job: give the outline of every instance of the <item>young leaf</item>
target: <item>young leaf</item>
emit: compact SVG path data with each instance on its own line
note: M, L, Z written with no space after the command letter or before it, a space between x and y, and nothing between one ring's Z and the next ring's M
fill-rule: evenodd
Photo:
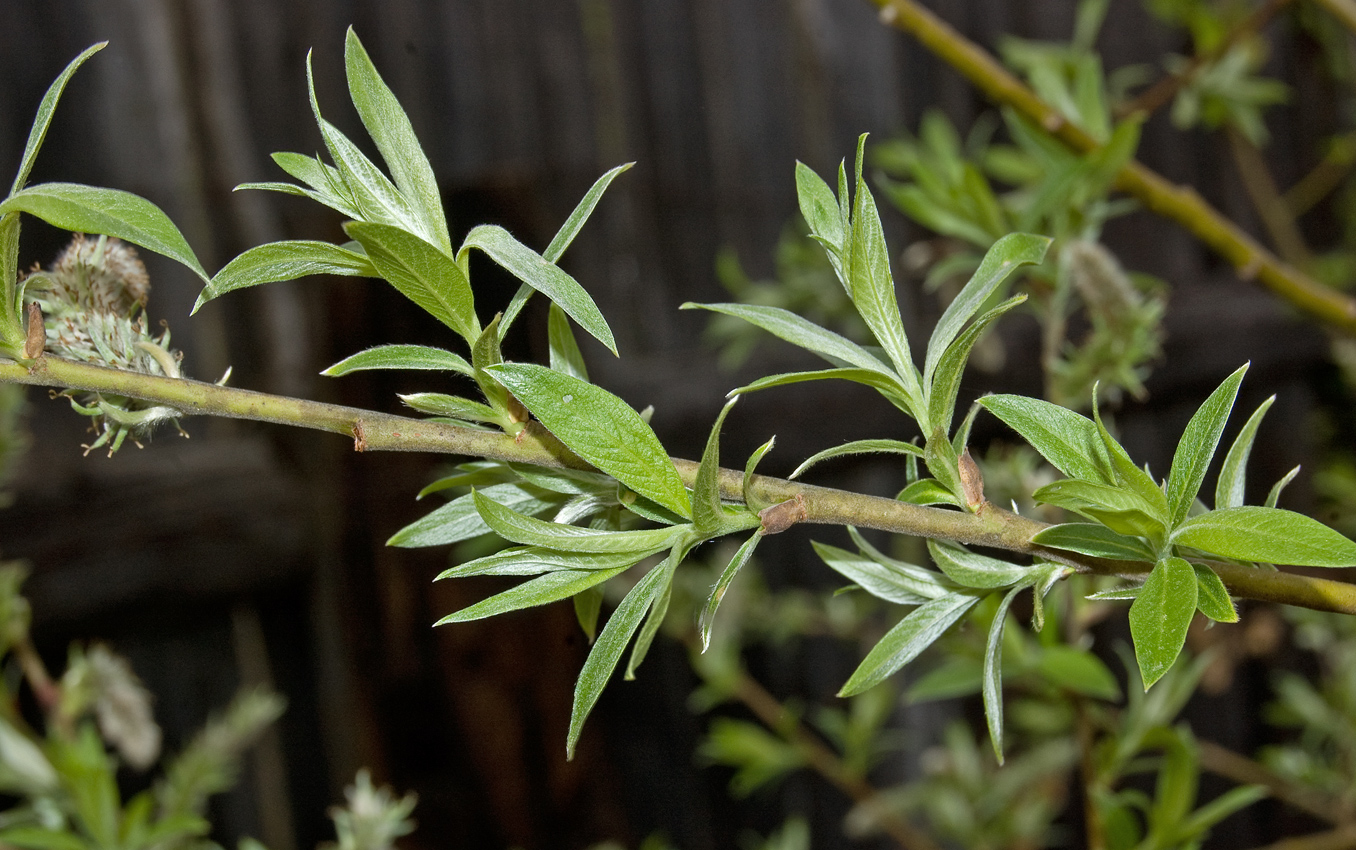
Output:
M569 324L568 317L558 305L553 302L549 306L548 321L549 368L588 382L587 367Z
M941 355L934 372L925 375L924 384L927 397L929 420L934 428L944 434L949 433L954 414L954 409L966 363L974 346L992 323L1013 308L1025 302L1026 295L1018 295L1006 301L987 312L962 332Z
M307 197L340 213L349 219L357 220L362 217L352 193L345 184L337 169L315 157L293 152L276 152L271 155L276 165L290 175L308 185L304 188L292 184L271 182L242 184L236 187L237 191L251 189L275 191Z
M555 263L560 258L591 215L604 193L616 177L633 167L635 163L631 162L614 167L598 178L568 217L542 255L548 262Z
M474 373L472 367L464 358L452 352L437 348L417 345L395 344L374 347L350 356L322 371L322 375L337 377L363 370L384 369L429 370L444 370L456 372L471 377Z
M438 393L397 394L402 402L417 411L435 416L446 417L461 420L497 424L501 422L501 415L488 405L470 399Z
M604 597L602 585L598 585L580 592L573 597L573 602L577 620L585 634L590 645L594 642L597 632L597 623L599 618Z
M912 416L914 408L906 392L895 377L879 371L857 368L839 368L804 372L787 373L765 377L731 391L728 395L737 395L790 384L816 380L841 379L863 384L875 388L892 403Z
M812 232L830 251L830 259L836 266L840 265L835 254L841 254L844 246L845 232L840 206L829 186L810 168L797 160L795 168L795 178L800 212Z
M514 511L484 496L478 491L473 491L472 495L476 509L484 521L495 533L515 543L567 551L605 554L627 552L643 557L671 546L677 537L685 533L682 529L666 528L632 531L607 531L543 521Z
M788 476L793 480L814 465L824 460L842 456L873 453L884 453L908 455L922 457L924 453L922 448L912 443L885 439L868 439L854 441L820 451L803 462Z
M25 353L26 341L26 330L23 318L24 312L22 285L18 279L18 255L21 224L19 213L0 214L0 273L3 277L0 287L4 299L0 301L0 353L15 360L28 359Z
M1002 642L1008 611L1017 594L1029 586L1029 581L1025 581L1013 587L1001 600L988 634L985 651L982 694L987 726L995 755L1000 766L1004 763L1003 742L1003 701L1001 675Z
M434 624L441 625L482 619L525 608L544 605L567 598L600 584L630 568L633 563L607 569L591 570L560 570L547 573L446 616Z
M1225 457L1217 482L1214 507L1218 509L1243 506L1245 500L1246 468L1255 437L1264 416L1277 397L1273 395L1262 403L1250 417L1238 434Z
M1136 657L1146 691L1167 672L1181 652L1189 625L1197 607L1198 587L1196 576L1191 564L1177 556L1158 561L1130 608L1129 621Z
M713 587L699 618L699 629L703 654L709 648L711 633L716 612L732 581L752 556L763 535L760 531L755 531L736 551Z
M938 575L921 567L910 565L913 569L908 572L895 569L872 558L812 540L813 547L824 563L871 595L900 605L918 605L946 595L954 589Z
M345 45L345 66L350 96L364 126L376 145L402 195L414 210L422 226L420 232L432 237L431 243L450 255L452 248L435 175L406 114L392 92L379 75L351 26L347 31Z
M738 400L737 395L723 407L712 427L696 474L691 498L694 524L697 531L704 536L713 536L723 532L726 518L722 510L718 476L720 468L719 451L720 430L727 414Z
M1034 567L1015 564L972 552L954 544L928 540L929 551L938 567L949 578L961 586L979 589L992 589L1006 587L1020 581L1032 573Z
M914 481L897 494L896 500L911 504L923 506L945 504L957 507L962 507L961 503L959 498L935 479L926 478Z
M671 601L673 578L677 567L685 557L690 548L688 541L680 541L655 571L664 573L654 593L654 601L645 622L636 639L623 677L625 681L635 680L635 672L643 661L666 615Z
M1093 412L1094 424L1101 439L1117 483L1140 497L1151 509L1149 514L1166 527L1170 525L1169 504L1163 490L1145 470L1136 465L1127 452L1112 436L1101 419L1094 385Z
M935 327L926 352L923 383L925 387L930 386L943 354L960 333L965 324L974 316L997 287L1020 265L1041 263L1052 240L1047 237L1023 233L1013 233L998 239L987 251L978 269L956 297L950 303Z
M325 274L347 276L378 277L379 273L367 256L327 242L297 240L270 243L247 250L232 260L211 278L200 294L193 308L194 313L207 301L234 290L266 283L291 280L311 275Z
M1152 538L1160 538L1165 532L1159 506L1150 504L1136 492L1125 486L1108 485L1075 479L1062 479L1037 489L1031 496L1037 501L1065 508L1100 522L1119 534Z
M1036 667L1037 672L1051 684L1085 696L1107 701L1119 701L1121 693L1116 677L1096 655L1085 649L1067 645L1055 645L1042 648Z
M89 58L108 44L104 41L93 45L85 50L70 62L46 91L40 103L27 140L16 176L10 191L11 196L22 190L49 128L56 106L67 84L79 67Z
M613 354L617 354L615 341L608 325L593 300L574 278L516 239L500 226L482 225L474 228L467 236L458 252L459 261L472 248L480 250L520 280L545 295L558 305L585 330L605 345Z
M978 403L1016 431L1052 465L1069 477L1107 484L1115 484L1095 423L1078 413L1042 400L1014 395L990 395L979 399Z
M677 471L653 431L630 406L616 396L596 386L534 364L507 363L492 367L490 371L559 439L582 458L620 481L631 489L686 518L692 515L690 499Z
M1315 567L1356 567L1356 543L1312 518L1286 510L1255 506L1241 506L1213 511L1187 519L1173 535L1172 542L1224 557L1245 561Z
M1248 367L1246 364L1229 376L1198 409L1184 431L1176 449L1167 481L1166 492L1170 514L1170 525L1175 526L1184 520L1200 488L1236 398L1239 386Z
M742 493L745 506L749 511L756 513L769 506L769 504L758 499L752 492L752 480L757 466L761 459L775 446L775 435L753 452L746 462L742 482Z
M29 213L63 230L113 236L173 259L186 266L206 282L209 278L179 230L158 206L136 195L118 190L68 183L45 183L31 186L13 194L0 204L0 214L19 211Z
M631 552L605 553L590 553L570 552L531 546L514 546L496 553L451 567L438 575L435 580L483 575L516 576L531 576L561 571L585 571L612 570L633 565L640 560Z
M1198 586L1198 609L1213 621L1231 623L1238 622L1239 617L1230 597L1227 589L1216 573L1208 567L1197 564L1193 564Z
M652 603L665 570L655 567L635 585L612 614L596 641L582 669L576 686L567 741L567 759L572 759L584 722L605 686L621 655Z
M1065 523L1045 528L1031 538L1031 542L1048 547L1081 553L1089 556L1132 561L1150 561L1156 559L1153 550L1138 537L1119 534L1103 525L1095 523Z
M849 697L875 686L896 672L934 642L978 601L979 597L960 593L952 593L921 605L903 619L875 645L839 692L839 697Z
M1266 507L1275 508L1278 503L1281 494L1291 481L1300 473L1301 465L1296 465L1273 485L1264 504Z
M701 309L732 316L741 319L819 356L836 366L845 364L895 377L888 367L864 348L839 334L821 327L788 310L776 307L734 303L721 303L701 304L687 301L680 309Z
M451 501L405 527L390 537L385 545L404 548L417 548L451 544L492 532L478 514L472 495L468 494ZM559 500L545 491L517 482L483 486L478 493L520 513L535 514L557 505Z
M482 331L474 310L474 298L469 282L459 265L449 256L420 237L400 228L380 223L355 221L344 224L347 234L360 243L374 266L388 282L409 299L463 337L472 346Z

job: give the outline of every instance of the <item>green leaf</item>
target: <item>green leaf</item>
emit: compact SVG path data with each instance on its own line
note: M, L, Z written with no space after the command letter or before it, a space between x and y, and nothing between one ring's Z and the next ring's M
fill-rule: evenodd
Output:
M978 601L978 597L966 594L954 593L930 601L920 606L903 619L875 645L839 692L839 697L849 697L875 686L896 672L934 642Z
M824 563L871 595L886 601L902 605L920 605L949 594L954 588L940 575L921 567L913 565L906 571L864 555L855 553L813 540L811 544Z
M840 206L829 186L809 167L797 160L795 168L795 178L800 212L813 234L832 249L830 258L837 264L833 254L843 252L845 233Z
M572 759L584 723L611 675L622 653L654 600L665 571L655 567L632 588L611 616L596 641L582 669L576 686L567 741L567 759Z
M568 217L544 252L543 257L549 262L554 263L558 261L593 212L605 191L616 177L633 167L635 163L631 162L614 167L598 178Z
M968 656L952 656L942 661L938 666L915 678L905 693L905 701L911 705L940 700L958 698L978 693L982 690L984 669L982 659Z
M1100 522L1119 534L1152 538L1161 537L1165 530L1156 506L1149 503L1128 487L1101 484L1075 479L1062 479L1037 489L1031 496L1037 501L1065 508Z
M630 568L632 563L609 569L589 570L560 570L541 575L510 589L440 619L435 625L440 625L481 619L525 608L544 605L568 598L604 582Z
M178 229L160 208L137 195L117 190L70 183L45 183L32 186L13 194L0 205L0 214L19 211L28 213L64 230L117 237L180 262L207 282L208 276Z
M691 500L694 524L697 531L707 538L726 532L726 516L722 509L719 485L719 473L720 469L719 446L720 430L727 414L737 401L737 396L725 404L712 427L695 477Z
M1021 265L1041 263L1052 240L1047 237L1023 233L1013 233L999 239L987 250L979 267L961 291L950 303L937 324L929 341L925 359L923 386L930 386L944 353L958 336L965 325L979 310L998 286Z
M474 422L497 424L501 421L500 414L488 405L470 399L438 393L397 394L402 402L413 409L426 414Z
M923 478L915 481L907 486L896 496L896 500L912 504L926 506L931 505L944 504L961 507L960 499L935 479L929 478Z
M1144 541L1137 537L1119 534L1103 525L1094 523L1065 523L1045 528L1031 538L1031 542L1048 547L1081 553L1089 556L1132 561L1155 561L1155 553Z
M291 280L311 275L329 275L378 277L379 273L367 256L326 242L297 240L270 243L247 250L232 260L212 277L199 296L192 312L196 312L206 302L230 291L266 283Z
M588 382L587 367L569 324L568 317L558 305L552 302L549 309L548 321L549 368Z
M630 552L598 553L570 552L531 546L515 546L450 568L439 574L435 580L483 575L516 576L531 576L561 571L604 571L627 567L639 562L637 556Z
M630 406L616 396L596 386L538 365L509 363L496 366L490 370L557 438L586 461L616 478L631 489L686 518L693 516L689 496L670 459L653 431Z
M1239 618L1226 587L1216 573L1207 566L1193 564L1198 586L1197 608L1214 622L1237 623Z
M980 398L978 403L1016 431L1052 465L1069 477L1107 484L1115 484L1095 423L1078 413L1042 400L1014 395L991 395Z
M1036 667L1038 674L1052 685L1082 695L1106 701L1119 701L1121 693L1117 679L1100 659L1090 651L1069 645L1055 645L1042 648Z
M417 548L451 544L490 533L490 527L481 519L471 495L467 494L451 501L403 528L386 541L386 545L404 548ZM541 512L558 504L558 499L540 489L517 482L482 487L478 492L482 495L518 512L531 514Z
M1182 821L1176 832L1186 840L1204 835L1207 830L1234 813L1268 796L1270 792L1266 787L1259 785L1247 785L1229 789L1214 799L1198 808Z
M775 446L775 435L751 454L746 462L742 482L742 491L744 503L748 510L756 513L770 505L758 499L752 492L752 480L757 466L761 459Z
M1163 490L1145 470L1136 465L1124 448L1113 438L1101 419L1094 385L1093 412L1094 423L1110 461L1117 483L1138 495L1150 507L1149 514L1166 528L1171 526L1168 500Z
M1258 430L1263 418L1277 397L1273 395L1262 403L1250 417L1235 439L1226 456L1217 481L1214 507L1218 509L1243 506L1245 501L1246 469L1251 450Z
M586 636L590 645L594 642L597 632L597 625L601 612L604 594L601 584L580 592L573 597L573 602L577 620Z
M929 419L934 429L944 434L949 433L954 414L954 409L967 361L974 346L993 322L1015 307L1025 302L1026 295L1018 295L1006 301L987 312L962 332L941 355L935 371L926 374L924 381L928 401Z
M700 309L732 316L750 323L780 338L816 354L836 366L847 364L894 377L890 369L867 350L843 336L819 326L788 310L778 307L732 303L700 304L687 301L681 309Z
M392 92L379 75L351 26L347 31L345 45L345 66L350 96L364 126L376 145L402 195L413 209L421 225L421 233L431 238L431 243L450 254L452 248L436 177L407 116Z
M469 377L473 375L473 368L463 357L443 349L417 345L395 344L374 347L350 356L322 371L322 375L340 377L357 371L380 369L441 370L453 371Z
M22 190L51 123L58 102L67 84L79 67L89 58L107 45L106 41L93 45L85 50L69 63L48 88L41 101L29 133L18 170L9 195L15 195Z
M606 346L613 354L617 354L615 341L610 329L594 301L577 281L557 266L520 242L500 226L482 225L474 228L467 236L458 252L459 260L472 248L483 251L497 264L559 305L576 323Z
M36 826L14 826L0 830L0 840L7 845L28 850L91 850L94 846L85 839L71 831L64 829L59 830Z
M275 191L306 197L333 209L350 219L357 220L363 218L351 193L347 187L337 169L323 162L319 158L292 152L274 152L271 157L277 165L290 175L307 184L306 188L284 183L271 182L242 184L236 187L237 191L251 189Z
M344 224L347 234L360 243L374 266L388 282L409 299L463 337L472 346L482 331L474 310L474 298L468 279L454 259L420 237L400 228L380 223L355 221Z
M1211 512L1187 519L1173 535L1172 542L1224 557L1245 561L1317 567L1341 567L1356 566L1356 543L1312 518L1286 510L1255 506L1241 506Z
M1200 407L1189 422L1177 446L1167 481L1166 492L1170 514L1170 525L1176 526L1185 519L1197 495L1214 454L1237 395L1239 386L1248 367L1246 364L1229 376Z
M1006 587L1022 580L1031 574L1034 567L1015 564L972 552L958 545L932 540L928 540L928 549L939 569L953 581L962 586L980 589L992 589Z
M1002 642L1008 611L1017 594L1029 587L1029 580L1012 587L1001 600L988 634L985 651L982 694L988 732L999 765L1004 764L1003 743L1003 701L1001 675Z
M895 377L878 371L858 368L838 368L832 369L782 374L764 377L744 386L731 391L728 395L737 395L775 387L816 380L841 379L863 384L875 388L894 404L907 412L912 411L911 403L907 400L907 395Z
M1197 606L1198 588L1195 572L1189 562L1177 557L1168 557L1157 562L1130 609L1129 622L1137 660L1146 691L1167 672L1176 660L1184 645L1188 628Z
M683 529L665 528L634 531L608 531L544 521L519 513L496 502L477 491L473 491L474 504L481 517L494 532L515 543L574 552L601 553L635 552L640 557L659 551L672 545L677 537L687 532Z
M0 304L0 353L15 360L25 359L24 349L26 340L22 286L18 279L18 256L20 228L20 215L16 213L0 214L0 273L3 277L2 288L4 301Z
M654 593L654 601L647 617L636 638L624 675L624 680L631 681L635 679L635 672L643 661L668 611L672 594L672 584L675 571L690 549L690 541L679 541L673 548L665 560L654 570L663 574Z
M1280 495L1288 485L1299 473L1301 469L1301 465L1296 465L1273 485L1264 504L1266 507L1275 508L1279 500Z
M529 464L514 464L509 465L512 471L529 483L546 490L562 494L602 496L615 495L617 490L617 482L610 477L599 473L573 469L540 467Z
M699 629L703 654L709 648L711 633L716 612L732 581L752 556L763 535L760 531L755 531L737 550L712 588L699 619Z
M793 480L814 465L824 460L837 457L871 453L884 453L910 455L917 457L923 457L923 449L915 444L895 440L881 439L864 439L850 442L818 452L800 464L788 477Z

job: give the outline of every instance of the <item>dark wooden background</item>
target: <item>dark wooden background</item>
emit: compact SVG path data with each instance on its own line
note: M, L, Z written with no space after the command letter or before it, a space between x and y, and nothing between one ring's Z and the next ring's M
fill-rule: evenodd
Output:
M299 198L230 191L237 182L282 178L266 154L322 148L306 102L304 60L311 47L325 117L365 142L342 85L343 32L351 23L410 114L441 183L454 235L489 220L541 248L592 181L613 164L634 160L564 260L610 318L623 358L585 346L594 378L638 406L655 405L655 425L673 453L696 457L725 391L756 373L723 374L701 339L705 316L676 310L686 300L725 300L712 268L718 248L731 246L754 275L770 274L772 245L795 210L792 167L797 158L826 174L865 131L881 137L915 126L923 109L940 106L963 127L988 105L909 38L880 25L866 0L383 0L37 0L0 4L0 165L14 166L41 93L68 60L93 41L110 41L71 84L31 180L81 181L134 191L162 205L212 271L247 247L280 237L342 240L338 217ZM586 651L567 604L484 623L430 629L435 619L494 590L494 581L431 584L447 553L386 549L384 538L428 509L412 497L448 460L408 455L356 455L347 439L250 423L187 421L191 441L162 433L145 450L81 457L84 422L36 390L30 394L33 444L14 487L16 504L0 514L0 553L29 560L38 632L55 665L70 638L106 640L130 656L153 692L172 746L246 682L269 682L292 706L236 793L214 807L221 841L255 833L276 850L308 847L331 834L322 814L360 765L421 799L410 847L580 847L610 837L632 843L660 828L685 850L732 846L741 828L771 829L789 810L813 813L817 846L840 846L836 794L800 779L742 809L724 797L728 773L693 762L701 722L683 707L693 682L680 649L659 646L635 683L613 685L591 721L575 763L562 760L572 683ZM1151 400L1121 412L1131 452L1164 469L1176 435L1200 399L1243 360L1254 361L1241 407L1280 391L1254 462L1266 482L1313 455L1312 416L1331 379L1323 335L1232 275L1172 225L1139 214L1113 225L1108 238L1129 267L1160 274L1174 286L1166 359L1151 381ZM308 280L230 294L188 319L198 282L175 264L151 256L153 318L169 320L191 376L214 380L231 364L239 386L396 411L395 391L442 389L427 379L369 373L336 381L316 373L345 355L380 342L446 343L438 326L374 281ZM852 437L909 435L871 394L829 385L752 397L730 417L725 453L740 459L775 432L780 443L763 468L782 475L809 453ZM1306 38L1285 18L1272 25L1274 72L1296 85L1293 102L1273 115L1271 158L1283 185L1303 174L1335 116ZM1161 115L1148 125L1141 158L1252 225L1220 139L1173 130ZM1000 35L1066 38L1074 3L967 0L933 5L967 34L992 47ZM1115 2L1100 42L1109 68L1187 49L1132 2ZM1225 742L1248 748L1260 741L1264 670L1251 670L1228 697L1202 704ZM820 656L787 657L767 675L775 691L826 698L846 671ZM1019 320L1006 330L1008 375L974 380L971 392L1003 387L1034 391L1036 345ZM798 532L767 552L767 569L812 583L832 583ZM888 493L895 473L845 464L824 482ZM63 237L31 219L24 227L23 263L49 262ZM486 264L475 271L485 317L505 305L515 285ZM902 280L900 299L917 338L938 314L936 304ZM1258 842L1278 829L1251 814L1223 831L1219 847ZM529 313L510 356L542 358L544 313ZM916 234L889 211L886 227L897 250ZM781 368L803 362L787 347L762 347ZM1302 478L1291 503L1303 509L1310 499Z

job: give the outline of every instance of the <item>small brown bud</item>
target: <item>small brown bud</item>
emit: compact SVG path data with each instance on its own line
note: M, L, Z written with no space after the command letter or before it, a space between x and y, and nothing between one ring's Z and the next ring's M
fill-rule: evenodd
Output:
M352 432L354 439L354 450L357 452L364 452L368 447L364 427L361 419L357 419L352 428Z
M985 502L983 478L979 468L967 448L959 458L958 471L966 503L971 512L975 512Z
M28 321L27 332L24 347L24 356L28 359L35 359L43 354L45 348L46 334L44 317L40 307L36 302L30 302L28 306Z
M783 532L795 524L807 518L807 511L803 495L798 494L793 498L763 509L758 513L761 523L761 534L768 535Z

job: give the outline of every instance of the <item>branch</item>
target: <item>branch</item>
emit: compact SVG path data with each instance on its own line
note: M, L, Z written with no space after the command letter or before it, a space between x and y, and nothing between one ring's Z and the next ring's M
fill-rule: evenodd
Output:
M1162 216L1174 220L1233 265L1243 280L1255 279L1287 301L1321 321L1348 334L1356 335L1356 301L1326 287L1274 255L1227 217L1212 207L1193 188L1175 185L1133 159L1118 172L1114 186L1139 200L1146 208ZM1101 147L1092 136L1047 104L984 50L912 0L871 0L880 7L882 20L915 36L926 47L958 71L995 102L1009 106L1036 123L1075 152L1088 155Z
M172 407L185 415L210 415L283 424L345 435L353 439L355 450L427 451L560 468L591 468L533 420L517 438L495 432L210 384L95 366L44 355L26 365L0 360L0 382L56 387L125 396ZM749 492L761 505L796 501L798 522L853 526L1000 549L1068 565L1081 572L1140 579L1152 570L1152 563L1093 558L1034 545L1030 538L1048 525L985 503L972 513L918 506L895 500L756 475L751 478ZM1211 565L1234 596L1356 615L1356 585L1298 574L1216 563ZM743 503L743 472L722 468L717 476L722 499ZM672 459L685 485L694 484L698 464L690 460Z

